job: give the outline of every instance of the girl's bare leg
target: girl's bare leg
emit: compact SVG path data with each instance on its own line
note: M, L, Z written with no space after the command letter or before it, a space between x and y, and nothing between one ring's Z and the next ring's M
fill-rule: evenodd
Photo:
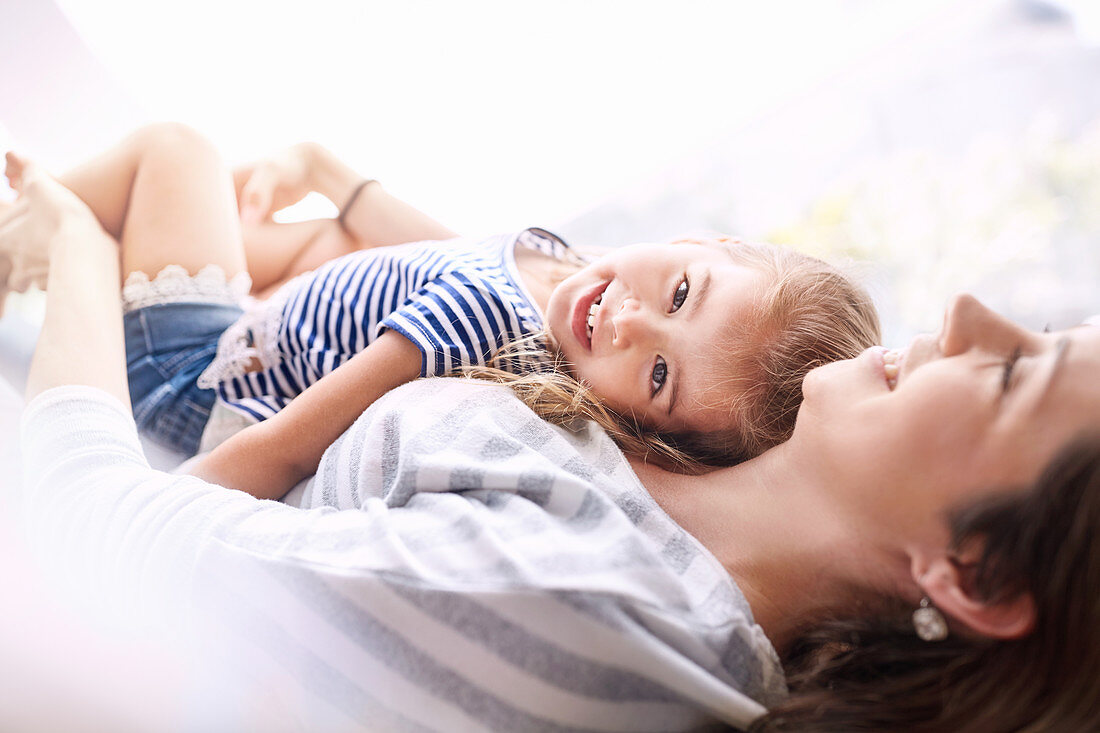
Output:
M194 131L182 125L164 123L142 128L102 155L61 177L60 181L88 204L105 229L121 243L122 276L140 270L152 278L168 264L178 264L193 274L209 264L219 265L229 278L247 268L231 174L212 145Z
M313 269L330 260L366 247L349 235L331 218L284 224L267 222L254 226L246 226L243 231L245 252L249 271L253 281L253 294L263 297L294 276Z

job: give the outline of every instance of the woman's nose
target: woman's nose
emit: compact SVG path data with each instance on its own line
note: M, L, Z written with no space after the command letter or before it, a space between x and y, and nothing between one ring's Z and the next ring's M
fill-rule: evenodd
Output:
M990 309L970 294L959 294L952 299L945 312L944 325L939 338L939 347L944 357L963 353L974 347L986 347L995 348L1014 338L1013 333L1019 328Z

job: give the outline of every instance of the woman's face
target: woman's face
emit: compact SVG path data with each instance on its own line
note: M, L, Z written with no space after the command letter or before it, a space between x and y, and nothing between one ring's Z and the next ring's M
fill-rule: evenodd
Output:
M875 347L855 359L826 366L809 373L804 384L805 402L800 412L794 439L815 445L818 469L825 471L835 496L872 524L892 533L906 527L919 533L942 532L944 511L988 492L1026 486L1065 443L1084 430L1100 428L1100 327L1083 327L1055 333L1037 333L1024 329L992 312L970 296L960 296L949 306L941 333L917 337L908 348L894 353ZM891 368L884 364L897 359L896 385Z

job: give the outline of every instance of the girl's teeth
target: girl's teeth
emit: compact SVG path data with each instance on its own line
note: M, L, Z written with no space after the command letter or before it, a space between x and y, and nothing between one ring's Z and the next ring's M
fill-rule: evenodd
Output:
M884 369L887 379L895 381L898 375L899 369L896 363L884 363Z
M594 327L596 315L599 311L602 300L602 294L599 294L590 306L588 314L586 318L587 330L587 336L591 339Z

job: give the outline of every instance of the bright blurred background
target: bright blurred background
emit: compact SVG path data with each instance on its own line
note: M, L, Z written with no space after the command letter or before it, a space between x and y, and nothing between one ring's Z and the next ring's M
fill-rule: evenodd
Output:
M8 71L0 76L0 145L17 146L60 170L101 149L145 120L181 120L208 134L235 163L308 139L323 143L361 171L462 233L487 233L536 225L552 228L576 244L617 244L712 229L781 242L836 260L857 258L876 295L891 344L936 326L948 295L965 288L1031 325L1066 325L1100 309L1098 234L1100 206L1100 6L1088 1L997 0L898 2L867 0L637 2L570 0L550 4L509 0L299 3L208 0L180 4L137 0L1 0L0 43ZM332 206L320 198L287 213L288 218L331 215ZM35 321L42 303L24 297L22 312Z
M309 2L222 0L0 0L0 148L16 147L61 171L148 120L186 121L213 139L232 162L244 162L308 138L323 143L363 173L454 228L470 235L544 225L576 244L618 244L713 230L782 242L836 261L858 260L884 317L887 345L902 345L914 332L938 328L949 295L966 289L1031 327L1070 325L1100 310L1100 8L1096 0L810 0L730 1L513 0ZM7 531L0 531L0 579L7 600L0 610L0 728L7 730L80 730L81 698L106 710L117 700L134 730L149 730L165 688L133 689L136 679L156 679L165 664L124 647L109 648L48 603L35 602L38 580L22 571ZM0 465L14 466L18 391L44 303L40 292L12 298L0 326ZM285 215L291 218L333 214L331 203L312 198ZM131 675L102 677L102 665L131 664ZM50 702L66 698L73 714Z
M1096 278L1100 172L1100 4L1085 1L997 0L898 2L867 0L631 2L572 0L550 4L509 0L297 3L201 0L183 4L128 0L1 0L0 48L8 62L0 81L0 144L20 147L60 171L147 120L186 121L212 138L232 161L243 162L307 138L323 143L364 173L462 233L488 233L542 224L583 245L655 240L706 229L780 241L832 259L863 259L893 344L937 325L947 297L965 288L1031 325L1071 323L1100 308ZM329 202L314 199L287 215L292 218L331 214Z
M233 158L257 157L298 139L318 139L463 232L527 226L532 220L568 221L630 184L692 154L771 107L878 53L950 6L949 2L885 3L863 0L758 3L700 0L679 3L570 0L553 3L480 0L469 2L239 2L204 0L172 5L138 0L4 0L18 15L7 31L24 53L2 116L14 136L60 166L105 145L142 119L180 119L204 131Z

